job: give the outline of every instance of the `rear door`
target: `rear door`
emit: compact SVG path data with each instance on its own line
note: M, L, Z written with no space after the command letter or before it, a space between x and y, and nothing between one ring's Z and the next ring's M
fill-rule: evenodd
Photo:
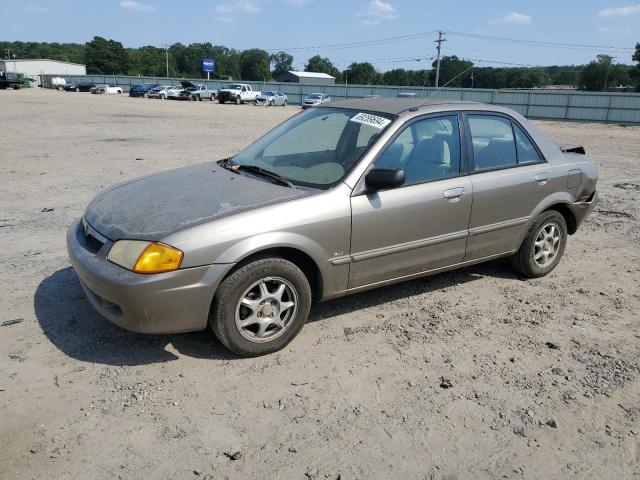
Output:
M350 289L416 274L461 262L464 258L472 199L472 183L465 171L463 134L459 127L460 118L454 113L417 118L397 133L374 162L374 166L382 168L399 168L405 170L406 180L405 185L393 189L352 196L352 227L351 262L349 285Z
M532 213L540 202L550 193L552 173L552 167L547 163L539 150L523 128L513 119L505 115L493 113L467 113L465 117L465 126L469 143L471 181L473 185L474 196L469 227L469 238L465 260L472 260L510 252L518 248L521 239L530 222Z

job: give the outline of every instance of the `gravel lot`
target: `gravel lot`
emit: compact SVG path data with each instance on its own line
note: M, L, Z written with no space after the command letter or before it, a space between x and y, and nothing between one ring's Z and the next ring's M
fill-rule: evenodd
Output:
M29 89L0 92L3 125L0 136L0 321L21 320L0 328L0 479L82 478L87 479L120 478L466 479L474 478L617 479L640 478L640 127L540 122L542 129L558 142L582 143L601 166L600 205L579 232L570 238L563 261L547 278L522 281L503 260L348 297L314 307L310 322L289 347L278 354L254 359L236 359L206 333L147 336L126 332L102 319L90 308L68 263L64 241L66 229L99 190L123 179L229 155L297 111L297 107L258 107L139 99Z

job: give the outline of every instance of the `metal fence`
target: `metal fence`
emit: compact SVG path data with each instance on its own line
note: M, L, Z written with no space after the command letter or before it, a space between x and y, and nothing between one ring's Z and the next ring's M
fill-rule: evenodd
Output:
M369 96L396 97L401 93L412 94L419 98L427 97L474 101L505 106L517 111L528 118L550 120L587 121L623 124L640 124L640 93L626 93L529 90L503 90L448 88L437 90L433 88L368 85L309 85L293 83L261 82L247 82L256 90L275 90L284 92L292 104L300 103L305 96L311 93L326 93L336 100ZM134 84L153 83L164 85L179 85L181 78L152 77L137 77L113 75L89 75L85 76L63 76L67 82L87 82L97 84L109 84L121 86L125 92ZM211 89L221 89L233 82L220 80L190 79L194 83L205 84ZM42 86L50 86L51 78L57 75L42 75L41 80Z

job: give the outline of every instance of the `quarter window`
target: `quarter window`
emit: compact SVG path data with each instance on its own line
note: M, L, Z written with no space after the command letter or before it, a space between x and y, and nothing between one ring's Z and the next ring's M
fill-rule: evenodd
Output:
M515 134L518 158L518 164L532 164L541 162L540 156L529 138L517 124L513 125Z
M505 118L494 116L469 115L469 125L473 144L474 160L474 169L478 171L509 167L517 165L517 158L516 149L511 122Z
M428 118L414 122L407 126L386 149L376 162L376 166L382 168L396 168L405 170L405 184L408 185L455 176L459 175L460 167L460 146L458 121L455 115L442 117Z

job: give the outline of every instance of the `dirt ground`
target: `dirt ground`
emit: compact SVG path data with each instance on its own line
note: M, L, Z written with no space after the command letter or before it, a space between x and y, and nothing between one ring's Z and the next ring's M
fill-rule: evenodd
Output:
M522 281L503 260L377 290L318 305L300 336L281 353L254 359L236 359L206 333L146 337L125 331L100 318L87 303L66 257L65 230L100 189L127 178L231 155L298 109L163 101L28 89L0 93L0 322L22 320L0 328L0 479L210 478L375 479L569 478L626 479L640 478L640 127L543 122L539 125L557 142L582 143L601 166L600 204L581 230L569 240L564 259L548 278Z

